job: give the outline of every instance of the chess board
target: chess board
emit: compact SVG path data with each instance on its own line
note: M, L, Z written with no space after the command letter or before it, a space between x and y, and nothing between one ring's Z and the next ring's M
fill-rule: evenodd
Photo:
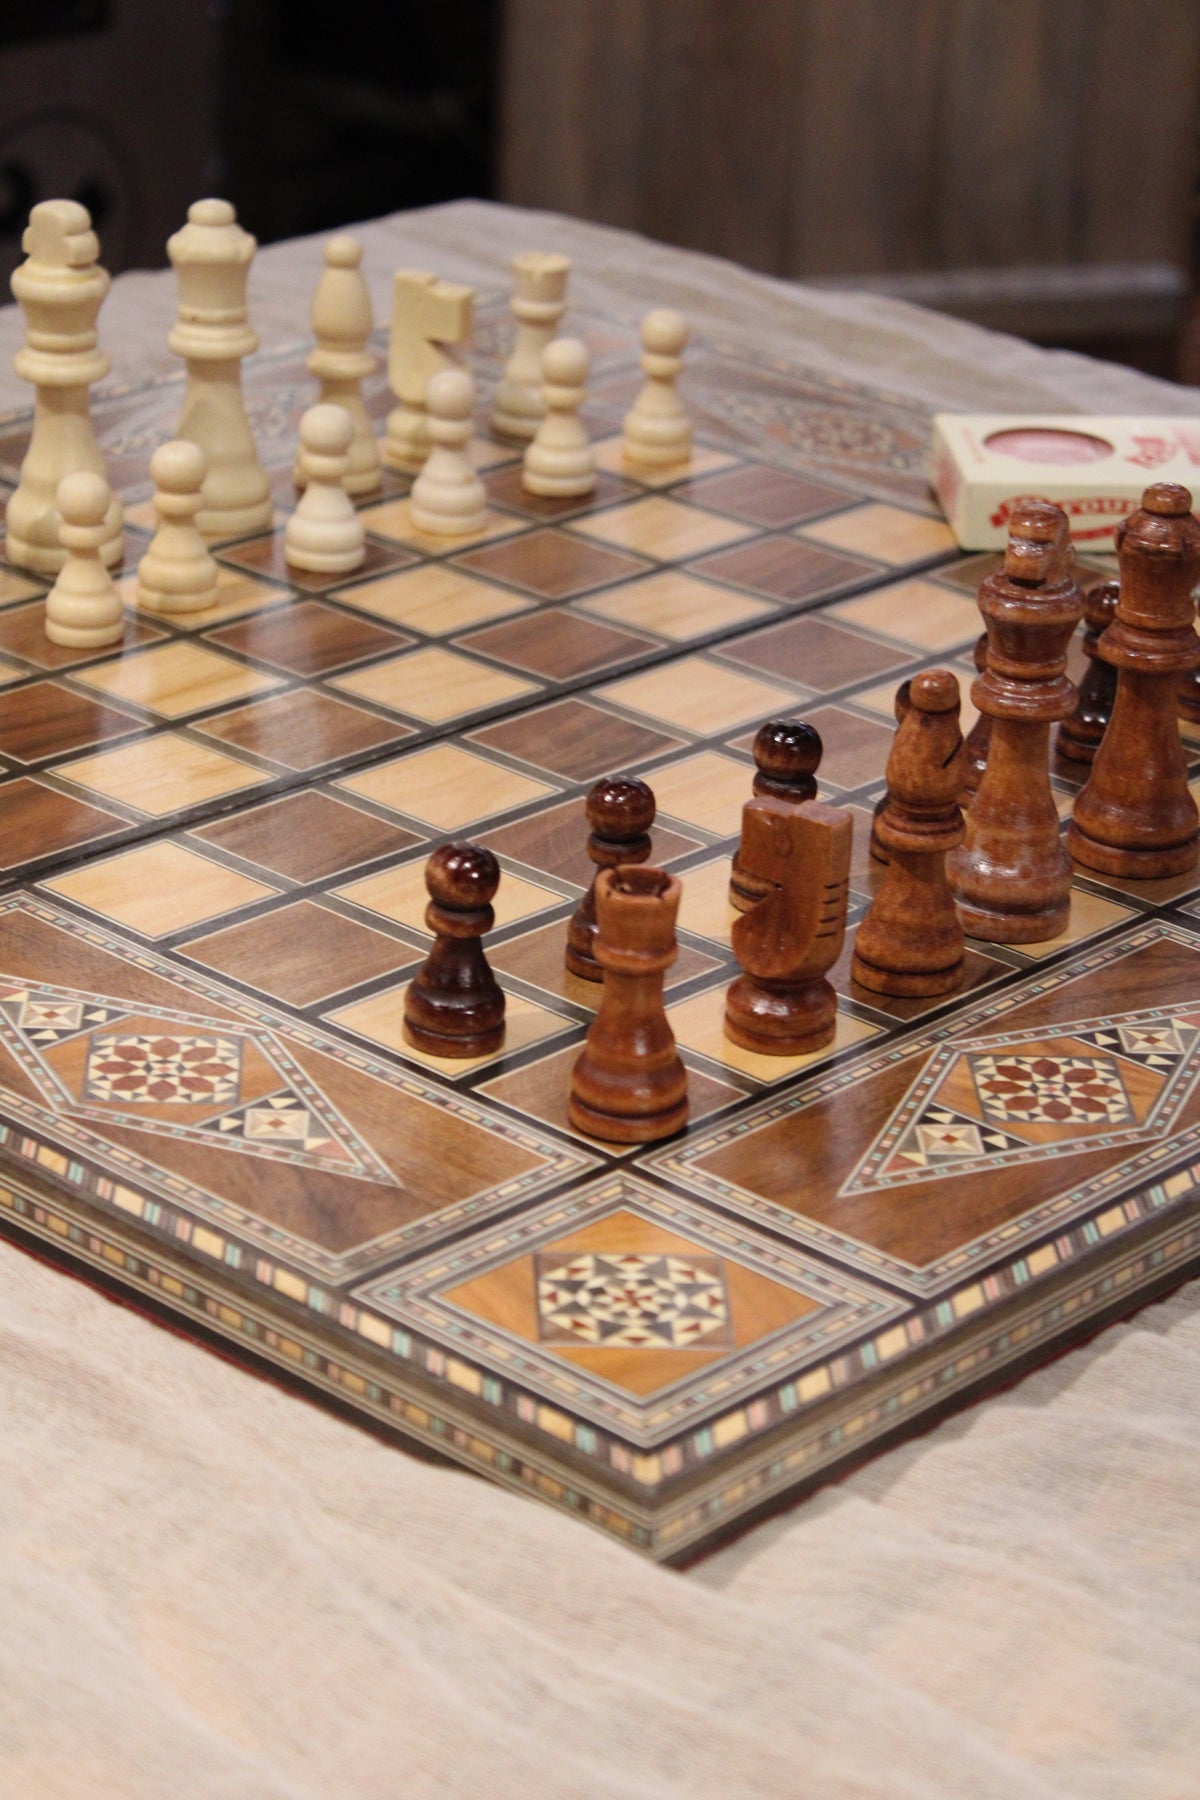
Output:
M969 689L977 583L998 559L959 556L925 485L929 419L911 403L700 339L689 353L687 388L699 439L691 468L647 484L621 470L617 431L638 383L635 340L621 325L571 312L594 357L589 420L603 473L588 502L545 502L522 493L518 453L479 430L474 450L490 496L486 530L451 544L413 530L402 477L363 502L369 560L351 579L301 577L282 560L297 416L313 397L299 342L247 365L247 401L281 509L275 532L220 547L220 604L183 620L130 615L122 649L83 653L53 647L41 631L44 582L0 566L0 1227L149 1310L395 1435L585 1519L658 1559L676 1561L1181 1279L1200 1256L1200 876L1137 884L1081 875L1067 934L1043 946L969 945L963 992L943 1001L890 1001L850 983L850 945L877 878L866 845L892 734L894 687L919 668L948 665ZM853 811L856 847L835 1044L807 1058L764 1058L724 1040L722 999L732 973L727 880L761 720L802 714L824 739L821 795ZM583 797L596 777L639 774L657 793L654 859L681 876L680 953L668 977L668 1014L690 1075L691 1125L678 1139L637 1150L602 1146L568 1127L566 1087L598 994L562 968L566 923L589 881ZM503 868L488 956L509 998L506 1044L495 1057L454 1064L412 1051L401 1038L404 989L425 952L423 864L436 843L465 835L488 844ZM95 408L99 438L128 504L131 567L149 537L147 458L177 418L179 383L106 392ZM503 296L483 300L471 356L485 405L509 341ZM0 419L0 479L15 483L29 420ZM1064 818L1078 776L1054 769Z

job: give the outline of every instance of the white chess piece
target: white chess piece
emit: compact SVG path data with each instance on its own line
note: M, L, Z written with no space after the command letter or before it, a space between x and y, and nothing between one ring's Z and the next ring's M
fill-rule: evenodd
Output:
M642 368L647 380L623 423L622 458L631 464L655 468L686 462L690 458L692 445L691 425L675 386L683 366L682 352L688 338L688 325L680 313L663 308L648 313L641 324Z
M401 270L393 277L393 304L388 357L388 383L398 403L388 415L383 452L384 461L393 469L416 471L423 466L432 442L427 414L427 386L437 373L460 367L454 347L462 344L471 332L474 298L471 288L443 281L428 271Z
M287 563L299 569L324 573L346 573L361 567L365 559L365 530L343 485L354 435L354 422L349 412L339 404L323 403L310 408L299 421L300 450L306 481L304 492L285 529L285 555Z
M27 259L12 274L12 289L26 319L25 342L13 361L16 374L36 387L33 429L17 489L7 503L7 556L10 561L42 573L55 574L65 562L55 498L60 481L68 474L88 470L103 478L104 463L96 443L89 414L89 387L109 371L109 359L97 346L96 319L111 277L98 263L99 247L87 209L73 200L49 200L34 206L22 242ZM100 552L106 565L119 564L123 551L122 510L118 497L110 493Z
M124 634L124 617L121 599L100 554L106 537L111 494L107 480L96 472L86 471L66 475L57 488L56 505L65 559L55 583L47 597L45 609L45 634L55 644L84 648L101 647L120 642Z
M202 488L206 473L205 454L192 441L179 439L160 445L151 458L150 475L155 487L154 504L159 521L157 531L141 560L137 571L136 594L138 607L161 613L181 614L205 610L217 603L218 568L194 522L202 504Z
M431 535L453 537L473 534L483 530L486 523L486 494L466 452L471 434L476 390L471 375L464 369L446 369L433 376L427 387L426 404L432 447L423 469L412 486L409 516L418 530Z
M179 315L167 338L170 349L187 361L187 384L184 405L176 435L198 444L207 460L203 507L197 517L197 528L208 539L230 538L269 528L273 514L268 480L260 464L242 399L240 363L258 347L258 337L247 321L246 287L257 240L238 225L234 208L225 200L209 198L191 204L186 225L168 240L167 251L178 277Z
M578 339L564 338L552 341L542 352L541 362L545 415L524 455L522 486L529 492L541 496L564 497L584 496L592 492L596 484L596 466L594 454L578 412L585 398L590 359L586 345Z
M565 309L565 293L571 262L563 255L540 252L521 252L512 260L516 283L510 308L517 322L516 340L496 391L491 419L492 428L503 436L531 441L545 412L542 391L541 355L552 340Z
M375 491L381 483L381 458L372 423L362 398L362 381L374 372L378 362L367 347L373 323L369 291L360 270L363 246L350 235L338 234L325 243L325 266L314 293L311 317L315 346L306 359L306 369L320 381L319 401L342 405L352 418L354 429L344 486L353 497ZM301 455L296 456L295 477L298 487L305 483Z

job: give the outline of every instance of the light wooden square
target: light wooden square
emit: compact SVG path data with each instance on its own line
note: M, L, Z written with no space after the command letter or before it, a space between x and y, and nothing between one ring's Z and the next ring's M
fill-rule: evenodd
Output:
M704 751L685 759L657 768L649 778L657 800L658 811L722 837L740 832L743 805L751 798L754 768L716 752Z
M681 503L663 495L655 495L573 522L572 530L616 547L651 556L663 561L674 561L729 545L754 534L755 528Z
M55 773L78 786L117 801L157 818L262 783L266 778L261 772L217 751L167 732L112 751L94 755L60 766Z
M771 1085L818 1061L865 1039L879 1034L881 1028L839 1011L832 1044L824 1049L800 1056L769 1056L743 1049L726 1038L723 1027L726 987L715 987L667 1009L668 1020L679 1044L708 1058L715 1063L767 1085Z
M706 737L773 714L794 710L799 703L796 693L693 656L616 682L601 690L602 697L667 724Z
M679 928L703 937L727 948L731 948L731 928L737 914L728 899L732 857L726 854L681 874L682 893L678 919Z
M943 521L880 503L869 503L802 528L796 535L836 550L858 555L865 555L892 566L914 563L954 549L956 542L952 531Z
M179 640L126 656L75 675L80 683L119 700L130 702L172 719L255 696L280 686L282 680L250 669L199 644Z
M518 994L506 993L505 1037L501 1048L490 1056L456 1059L433 1056L406 1043L402 1035L406 983L325 1015L328 1020L411 1061L455 1079L570 1028L570 1022Z
M431 647L402 654L330 681L330 686L387 708L435 723L469 714L538 690L535 683L494 669L466 657L437 647Z
M557 789L447 743L396 757L338 781L335 786L444 831L452 831L482 817L502 813L556 793Z
M412 546L431 554L446 553L512 534L526 527L524 521L487 509L484 526L478 531L450 536L432 535L422 531L413 523L410 499L406 496L363 509L360 514L366 529L376 535Z
M340 603L428 636L449 635L529 608L534 602L470 576L448 564L439 563L390 574L337 594Z
M685 479L694 479L735 465L737 458L699 445L694 445L690 457L685 461L657 469L625 461L622 451L622 438L619 434L596 442L594 449L597 467L603 471L635 480L647 487L660 488Z
M20 679L29 672L5 657L0 657L0 685L6 685L11 682Z
M581 604L588 611L625 626L648 630L675 641L684 641L773 613L777 610L765 602L699 580L680 571L666 570L597 595Z
M40 884L104 917L147 936L158 937L242 908L275 893L277 889L228 869L177 843L159 842L138 847L54 877Z
M980 618L975 598L915 577L831 606L822 616L830 620L840 619L917 650L941 652L971 644L980 632Z
M333 890L338 897L428 936L424 914L429 898L424 878L427 858L420 858ZM493 903L496 927L500 928L563 903L563 895L504 871Z
M1054 954L1069 946L1082 941L1136 915L1133 909L1109 901L1077 887L1072 890L1070 917L1067 929L1056 938L1040 943L1023 943L1013 946L1024 955L1038 960Z

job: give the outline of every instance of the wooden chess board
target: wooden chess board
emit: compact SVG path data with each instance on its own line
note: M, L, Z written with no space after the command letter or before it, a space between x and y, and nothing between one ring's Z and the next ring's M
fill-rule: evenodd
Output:
M657 1558L680 1561L774 1504L1179 1280L1200 1257L1200 875L1150 884L1080 877L1068 934L1046 946L969 946L965 990L947 1001L890 1001L852 986L842 956L836 1044L812 1058L765 1059L726 1042L720 1024L731 967L727 878L760 721L799 713L822 733L821 793L855 814L852 928L875 882L866 840L891 741L894 687L918 668L948 665L969 688L977 581L998 559L959 557L924 484L928 419L907 402L698 341L686 382L701 441L687 476L644 485L621 473L615 433L639 379L631 334L571 312L594 357L590 421L604 473L590 502L536 502L521 491L517 453L478 434L492 512L478 538L447 545L413 531L401 477L365 503L367 567L332 585L285 569L281 532L223 546L220 606L182 621L131 616L121 651L59 650L41 632L43 582L0 568L0 1223L15 1236L385 1430L583 1517ZM597 994L562 969L566 923L590 877L582 799L595 778L637 772L658 795L654 858L681 876L680 955L668 978L668 1013L691 1078L692 1125L679 1139L638 1151L603 1147L568 1128L566 1088ZM425 951L423 865L436 842L465 835L490 845L504 869L488 955L508 995L508 1036L499 1056L453 1064L410 1051L400 1037L404 987ZM177 416L179 384L108 393L96 407L98 435L128 502L133 563L148 537L146 462ZM247 398L285 516L298 413L313 397L300 344L248 366ZM486 402L508 340L499 296L481 306L472 359ZM28 420L0 420L0 477L15 482ZM1065 815L1076 779L1054 771Z

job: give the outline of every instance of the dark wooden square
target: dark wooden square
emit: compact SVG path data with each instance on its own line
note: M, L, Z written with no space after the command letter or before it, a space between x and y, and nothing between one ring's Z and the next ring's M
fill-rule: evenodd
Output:
M124 640L121 645L97 649L62 646L51 642L45 635L45 602L35 599L0 611L0 653L11 655L42 668L55 670L116 657L134 647L163 637L164 633L140 617L126 615Z
M128 828L126 821L42 784L37 780L22 777L0 787L0 868L15 868L27 862L50 857Z
M623 664L657 648L655 640L560 610L550 617L538 611L507 622L478 629L453 640L456 644L521 670L553 680L565 681Z
M587 854L588 829L583 798L578 798L482 836L480 840L495 852L585 888L591 881L596 869ZM658 826L653 829L651 860L658 867L699 847L699 841Z
M829 691L885 675L908 661L905 655L813 616L789 620L751 633L719 648L721 658L770 674L780 675L819 691Z
M578 782L621 771L650 757L682 747L684 740L619 717L581 699L568 698L471 733L472 739L534 766Z
M59 754L80 749L140 730L142 722L92 699L83 697L52 681L40 681L0 694L0 752L16 761L31 764Z
M808 602L823 598L870 576L878 577L879 570L870 564L813 547L791 537L772 537L712 553L689 565L693 571L766 597L795 602Z
M569 599L642 573L654 566L648 560L594 544L558 531L547 529L464 553L453 560L457 566L547 600Z
M823 706L796 713L817 730L822 739L823 753L817 780L848 789L868 784L883 777L894 734L894 727L850 712L838 706ZM750 752L755 734L751 731L731 741L732 747Z
M412 727L386 719L320 693L299 689L203 721L195 729L292 769L312 769L412 735Z
M861 497L787 471L759 465L747 465L681 484L672 490L674 497L690 499L697 504L731 516L743 522L773 529L792 527L856 503Z
M639 492L633 484L615 475L601 471L597 473L595 487L589 495L559 498L530 494L523 486L523 466L519 461L491 472L482 479L490 502L530 519L551 523L587 513Z
M304 899L194 940L185 947L187 956L291 1005L303 1006L420 961L421 953L413 947Z
M416 641L409 635L312 600L251 616L209 634L210 641L298 675L315 677L385 651L402 649Z
M190 834L239 858L297 882L309 883L389 854L397 854L420 840L417 834L322 793L306 789L223 818Z
M418 560L412 552L393 544L383 545L368 537L363 562L355 571L340 574L303 571L287 563L284 551L284 532L279 530L219 552L219 562L276 580L306 592L322 592L339 583L355 581L407 566Z

